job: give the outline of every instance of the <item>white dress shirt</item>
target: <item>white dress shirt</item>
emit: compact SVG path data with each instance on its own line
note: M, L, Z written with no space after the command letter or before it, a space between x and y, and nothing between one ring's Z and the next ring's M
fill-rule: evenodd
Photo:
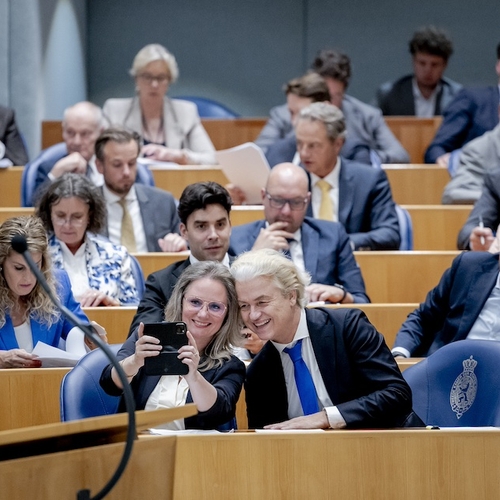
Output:
M69 277L73 294L76 300L79 301L84 292L86 292L90 287L87 270L86 255L85 256L86 245L85 241L80 247L74 255L63 241L59 240L63 261L64 267Z
M438 84L432 93L429 98L425 98L422 94L419 88L415 78L412 78L412 85L414 101L415 116L420 117L433 117L435 109L437 96L441 89L441 84Z

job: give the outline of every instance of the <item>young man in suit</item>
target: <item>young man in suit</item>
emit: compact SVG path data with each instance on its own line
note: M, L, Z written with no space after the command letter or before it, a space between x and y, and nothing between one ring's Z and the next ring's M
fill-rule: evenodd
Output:
M369 302L360 270L355 261L348 236L340 223L305 217L311 194L308 188L308 177L303 168L289 163L282 163L271 170L266 185L261 191L264 209L265 219L233 228L230 242L230 254L238 255L246 251L267 248L287 252L296 265L311 274L313 283L306 290L310 301L325 301L337 303Z
M307 216L341 222L349 236L354 249L387 250L398 250L400 243L399 226L395 207L386 173L382 170L349 161L339 156L346 132L344 116L338 108L328 103L314 103L300 111L296 127L297 148L303 165L310 177L311 203L308 208Z
M445 32L430 25L415 32L409 43L410 52L412 56L413 74L407 75L395 81L383 83L377 93L377 105L382 111L384 115L400 115L424 117L431 117L435 115L441 115L443 111L463 85L444 77L448 61L453 52L452 42Z
M185 240L177 233L179 224L174 197L166 191L153 187L135 183L137 175L137 160L140 149L140 139L138 134L119 128L108 128L98 137L95 144L96 167L104 179L103 192L108 212L107 235L113 243L125 245L130 252L180 251L188 249Z
M293 262L274 250L264 249L242 254L232 266L231 271L236 280L236 286L242 319L266 344L248 367L245 388L249 428L288 429L336 428L385 428L423 425L413 413L411 392L382 337L362 312L356 309L305 309L305 290L310 277L298 268Z
M178 208L181 236L188 243L190 250L190 257L151 274L147 279L145 292L132 323L129 335L135 331L141 321L146 323L163 321L165 308L177 280L183 271L191 264L199 261L214 260L229 266L230 260L228 254L229 240L231 232L230 213L232 202L228 192L225 188L214 182L201 182L186 186L180 198Z

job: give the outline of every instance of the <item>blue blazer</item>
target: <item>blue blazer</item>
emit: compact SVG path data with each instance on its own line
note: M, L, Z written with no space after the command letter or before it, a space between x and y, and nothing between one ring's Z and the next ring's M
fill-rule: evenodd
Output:
M362 311L355 309L319 309L306 309L307 325L318 367L330 398L345 420L348 428L383 428L411 426L421 426L422 422L412 413L412 394L382 336L368 320ZM248 367L245 388L249 428L261 428L266 425L288 420L288 402L286 385L280 355L272 342L267 342Z
M350 245L349 238L340 224L306 217L301 228L302 244L305 268L311 276L312 283L319 283L327 285L341 284L352 294L355 302L364 303L370 302L365 290L365 286L360 270L355 261ZM236 256L251 249L261 230L266 224L266 220L262 220L234 227L231 235L229 253Z
M341 169L339 177L339 220L343 225L356 249L364 248L374 250L399 250L400 240L399 226L395 206L387 177L384 171L349 161L341 157ZM310 204L306 215L313 217L312 208Z
M60 339L66 340L67 335L74 326L62 316L49 327L31 315L30 320L34 347L39 340L54 347L58 347ZM53 271L57 284L57 293L60 301L82 321L88 325L89 321L79 304L74 298L71 289L69 278L66 272L63 270L54 269ZM19 348L10 316L6 315L6 322L0 329L0 350L18 349Z
M443 275L438 285L428 293L425 302L409 315L396 336L394 347L404 347L409 351L412 357L427 356L431 354L441 347L452 342L465 339L478 316L496 283L499 270L499 256L484 252L464 252L455 258L451 267Z
M473 139L494 128L499 122L498 114L499 98L499 92L498 87L488 87L484 88L478 88L462 89L443 112L443 121L432 142L425 152L425 163L435 163L438 157L444 154L460 148Z

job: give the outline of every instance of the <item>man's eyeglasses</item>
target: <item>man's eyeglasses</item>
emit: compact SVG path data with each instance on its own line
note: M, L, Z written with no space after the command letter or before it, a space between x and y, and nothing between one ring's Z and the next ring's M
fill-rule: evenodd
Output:
M266 191L266 196L269 201L270 207L277 209L281 209L288 203L291 210L300 210L304 209L308 202L308 198L296 198L292 199L280 198L273 197L268 193Z
M220 302L214 301L206 301L197 297L193 296L184 296L185 305L189 308L193 310L200 311L206 305L208 312L214 316L221 317L225 314L227 307L226 305Z
M170 79L169 75L153 75L149 73L143 73L138 76L147 83L150 84L154 81L155 81L159 84L163 84L169 81Z
M80 227L87 223L85 216L75 216L73 215L69 217L61 217L55 214L51 216L53 225L62 226L66 223L74 227Z

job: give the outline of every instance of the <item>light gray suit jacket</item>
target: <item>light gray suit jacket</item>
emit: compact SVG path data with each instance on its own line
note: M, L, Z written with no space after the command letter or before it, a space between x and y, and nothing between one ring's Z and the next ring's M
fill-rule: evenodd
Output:
M346 121L347 134L353 141L364 144L377 153L383 163L408 163L410 159L407 152L392 133L385 122L381 110L365 103L349 95L345 95L341 105ZM271 108L269 119L255 143L265 150L277 140L285 137L292 132L291 118L286 104Z
M190 164L215 164L215 149L207 133L203 127L195 104L186 101L164 97L164 119L165 145L170 148L186 150ZM142 135L142 117L138 97L132 98L113 98L106 101L103 107L104 116L110 125L119 125L130 129Z
M460 155L456 174L447 185L443 193L442 200L442 204L461 204L474 203L480 198L484 184L484 176L488 173L498 170L500 166L500 123L492 130L473 140L464 146Z

